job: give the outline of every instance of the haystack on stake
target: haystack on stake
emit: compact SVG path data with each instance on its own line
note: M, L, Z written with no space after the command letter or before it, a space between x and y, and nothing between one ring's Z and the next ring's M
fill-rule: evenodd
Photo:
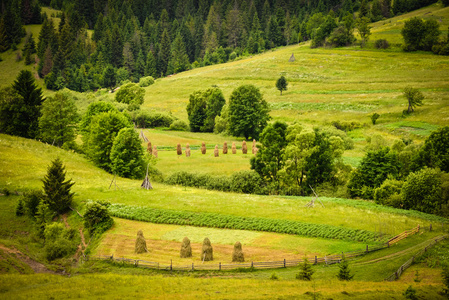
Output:
M187 237L184 237L183 241L182 242L180 253L180 257L183 258L187 258L192 257L192 251L190 241Z
M293 53L292 54L290 58L289 57L289 62L294 62L295 61L295 57Z
M218 157L219 156L219 152L218 145L215 145L214 154L215 157Z
M232 262L244 262L244 255L242 250L242 246L240 242L238 241L237 241L234 246L234 249L232 255Z
M206 154L206 147L205 142L202 142L201 148L201 152L202 154Z
M143 188L147 190L152 189L153 189L153 188L149 180L148 172L149 168L149 163L147 166L146 176L141 186L141 188Z
M147 147L147 151L151 156L153 151L152 145L150 141L148 141Z
M158 153L157 146L154 146L153 149L153 153L152 153L155 158L158 158Z
M191 153L191 150L189 145L187 142L185 151L186 157L190 157Z
M177 147L177 155L182 155L182 149L180 144L178 142Z
M253 150L252 150L254 155L256 155L259 149L256 147L254 147Z
M201 254L202 252L201 258L203 262L206 261L212 261L213 259L213 248L212 248L210 240L207 238L205 238L203 242L202 250Z
M146 246L146 242L144 237L143 234L142 230L139 230L137 234L137 238L135 244L135 253L143 253L148 252L148 250Z
M247 154L247 148L246 141L243 141L242 146L242 152L243 154Z
M234 141L232 144L232 149L231 147L232 151L232 154L236 154L236 146Z
M252 148L252 154L255 154L256 145L256 141L257 140L253 139Z
M227 154L228 153L228 149L227 142L224 142L223 149L223 154Z

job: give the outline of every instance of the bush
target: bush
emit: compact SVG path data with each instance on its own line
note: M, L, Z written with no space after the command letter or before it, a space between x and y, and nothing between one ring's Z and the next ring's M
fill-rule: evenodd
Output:
M418 300L419 299L416 294L416 289L415 289L410 285L404 292L403 294L406 299L414 300Z
M390 198L394 195L398 195L400 196L402 186L404 182L393 179L386 179L382 184L382 185L374 190L374 199L377 204L392 206L397 208L401 207L400 203L397 203L398 198L396 197L392 200L395 200L392 202ZM387 204L392 204L395 203L395 205L389 205ZM400 206L395 206L398 205Z
M235 173L231 177L231 191L238 192L248 194L255 194L261 192L262 180L260 176L257 172L253 171L240 171Z
M86 206L86 211L84 214L84 227L88 230L90 234L100 234L111 228L114 222L109 213L108 210L109 203L105 202L98 202L92 201L94 202L88 202Z
M146 76L148 77L144 77L140 78L139 82L139 86L142 87L147 87L153 84L154 84L154 78L151 76Z
M63 224L59 223L53 223L47 225L44 232L45 242L44 250L46 258L50 261L58 258L62 258L73 253L76 249L76 245L72 240L74 236L74 232L70 230L66 230Z
M169 129L175 131L189 131L190 129L188 124L181 120L176 120L170 125Z
M383 39L379 39L375 41L374 46L377 49L388 49L390 46L389 42L387 40Z
M34 218L37 212L37 209L42 198L43 200L44 196L44 193L40 190L31 190L24 192L24 193L21 199L23 201L24 209L24 213L30 217Z
M167 127L171 127L169 126L174 122L175 118L173 116L166 114L153 112L141 111L137 114L135 121L137 126L141 128Z

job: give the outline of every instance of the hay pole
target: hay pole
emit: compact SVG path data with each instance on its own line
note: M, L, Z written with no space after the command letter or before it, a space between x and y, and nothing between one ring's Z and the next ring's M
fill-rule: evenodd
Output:
M321 204L324 208L325 208L324 204L321 201L318 197L318 196L315 192L313 188L309 185L309 186L312 190L315 196L307 205L306 203L306 207L314 207L315 201L316 198Z
M148 173L149 167L149 163L148 163L146 172L146 176L142 184L141 183L141 188L143 188L147 190L152 189L153 189L153 188L149 180Z
M114 174L114 176L110 184L109 188L109 190L114 182L114 185L117 190L118 187L116 183L115 176L116 178L116 174Z

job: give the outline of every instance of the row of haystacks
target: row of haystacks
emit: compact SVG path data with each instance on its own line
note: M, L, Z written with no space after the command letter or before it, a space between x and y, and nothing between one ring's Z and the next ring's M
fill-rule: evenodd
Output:
M209 239L206 237L203 242L201 254L201 259L204 263L204 261L213 261L213 248ZM135 253L139 254L148 252L145 239L141 230L138 230L137 237L135 245ZM192 257L192 250L190 240L189 238L185 237L182 242L180 253L180 258L188 258ZM237 241L234 246L232 257L232 262L244 262L244 255L242 249L242 244Z
M157 159L157 146L152 147L151 142L148 142L147 148L147 152L151 155L155 156ZM242 143L242 154L248 154L248 148L245 140ZM185 149L186 158L191 156L191 151L189 143L187 143ZM256 145L256 140L253 140L252 149L252 154L257 154L258 149ZM222 154L228 154L228 147L227 142L224 142L222 149ZM183 154L182 148L180 143L178 143L176 149L178 156ZM237 147L234 141L231 148L232 154L237 154ZM202 154L206 154L206 145L203 141L200 149ZM218 145L215 145L214 152L214 156L217 157L219 156L219 149Z

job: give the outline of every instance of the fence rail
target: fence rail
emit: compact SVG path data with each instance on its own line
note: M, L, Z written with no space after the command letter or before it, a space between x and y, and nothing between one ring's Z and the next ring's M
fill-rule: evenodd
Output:
M423 254L437 243L447 238L447 236L441 236L432 241L428 246L421 250L413 256L402 265L401 265L397 271L385 279L385 281L393 281L399 279L403 272L412 265L415 259Z
M148 261L131 259L122 257L113 257L113 255L97 255L95 256L85 256L84 260L94 260L92 259L107 260L131 264L140 267L162 270L188 271L203 270L218 270L247 269L271 269L293 267L304 261L305 260L299 259L289 260L285 259L281 261L255 262L235 263L223 264L220 262L217 264L194 264L181 266L173 265L173 263L167 264L162 264L158 262L152 262ZM354 251L339 254L329 255L322 257L315 256L312 260L308 261L312 264L329 264L340 263L343 258L352 258L376 251L386 248L411 235L419 232L420 226L418 225L417 227L406 231L391 239L387 243L370 247L367 245L364 250ZM400 275L413 261L408 261L395 273L391 277L396 275L398 279Z

